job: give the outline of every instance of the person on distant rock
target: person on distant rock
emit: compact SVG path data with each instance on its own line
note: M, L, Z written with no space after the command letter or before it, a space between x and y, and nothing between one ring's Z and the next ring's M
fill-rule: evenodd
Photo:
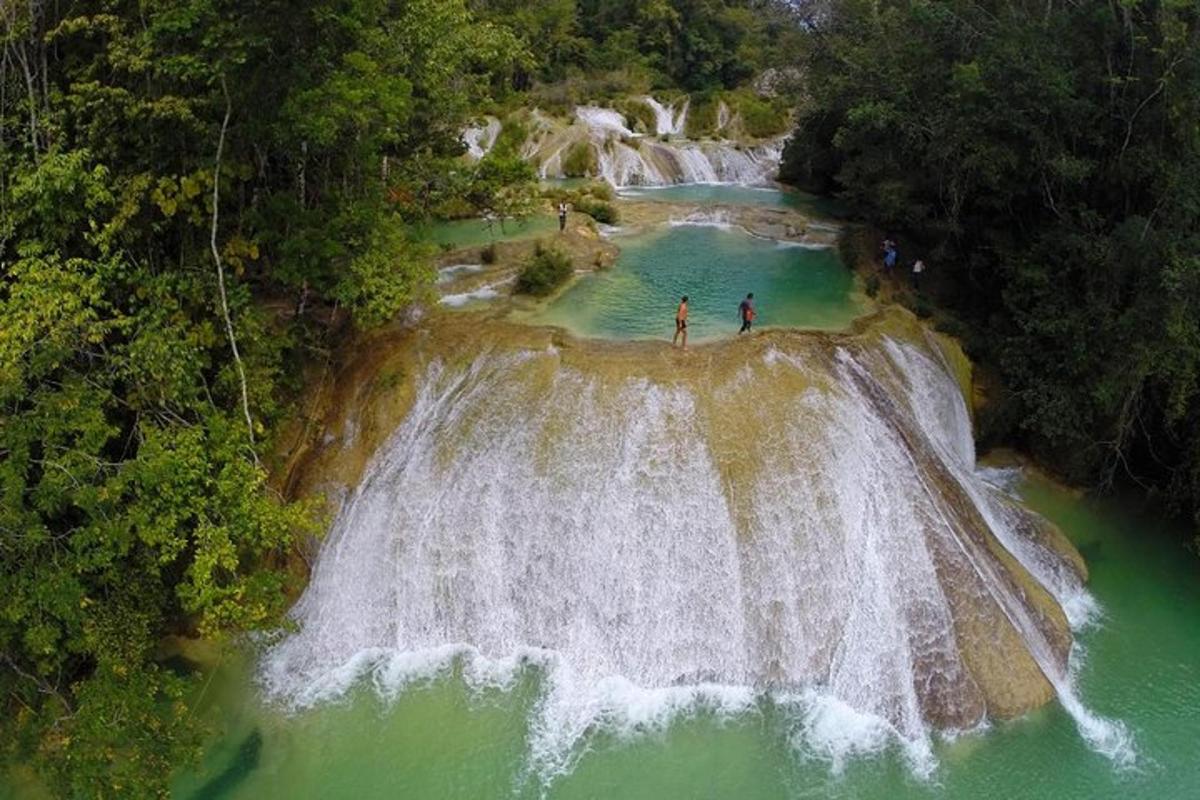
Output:
M742 324L738 335L750 331L753 322L756 316L753 300L754 296L752 292L747 294L746 298L740 303L738 310Z
M676 324L676 329L673 341L673 345L679 344L682 336L682 346L686 351L687 333L688 305L688 296L684 295L678 307L675 320Z
M922 274L925 270L926 266L922 260L918 259L912 264L912 281L914 289L918 291L920 290L920 279Z
M891 273L896 265L898 254L896 247L895 242L889 238L884 240L883 245L884 253L883 264L886 273Z
M565 201L559 203L558 208L558 216L560 229L560 233L565 231L568 213L568 207Z

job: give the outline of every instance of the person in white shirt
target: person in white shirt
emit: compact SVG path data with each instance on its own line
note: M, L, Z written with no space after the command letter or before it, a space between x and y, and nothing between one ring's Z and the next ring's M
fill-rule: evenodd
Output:
M922 259L917 259L912 266L912 280L914 289L919 291L921 274L925 271L926 266Z

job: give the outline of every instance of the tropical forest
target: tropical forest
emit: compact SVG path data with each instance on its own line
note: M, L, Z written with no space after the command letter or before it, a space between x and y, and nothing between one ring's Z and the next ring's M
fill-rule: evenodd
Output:
M0 798L792 799L884 800L1190 798L1200 786L1200 1L1182 0L0 0Z

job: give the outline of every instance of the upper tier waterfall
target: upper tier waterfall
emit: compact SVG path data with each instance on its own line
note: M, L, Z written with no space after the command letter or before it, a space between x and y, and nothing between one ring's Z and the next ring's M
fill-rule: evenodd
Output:
M576 107L568 121L534 110L522 123L528 130L521 152L544 179L566 178L568 157L579 147L590 149L591 175L618 187L698 183L767 184L774 180L782 150L782 139L742 142L724 139L689 140L683 137L690 106L686 99L667 106L650 97L641 99L653 112L654 124L650 134L635 132L629 119L615 109L590 105ZM499 134L500 122L490 117L485 122L467 129L462 136L469 158L481 159L490 149ZM718 128L724 130L730 123L728 108L722 105L718 111Z

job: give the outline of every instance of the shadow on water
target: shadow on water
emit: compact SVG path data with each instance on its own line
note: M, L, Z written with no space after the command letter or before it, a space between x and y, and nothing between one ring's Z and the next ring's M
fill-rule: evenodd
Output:
M1091 542L1082 542L1076 544L1077 549L1087 565L1094 569L1096 565L1104 561L1104 549L1101 542L1097 541Z
M207 782L191 795L192 800L218 800L227 796L259 766L263 740L260 730L256 728L242 741L228 766L220 773Z

